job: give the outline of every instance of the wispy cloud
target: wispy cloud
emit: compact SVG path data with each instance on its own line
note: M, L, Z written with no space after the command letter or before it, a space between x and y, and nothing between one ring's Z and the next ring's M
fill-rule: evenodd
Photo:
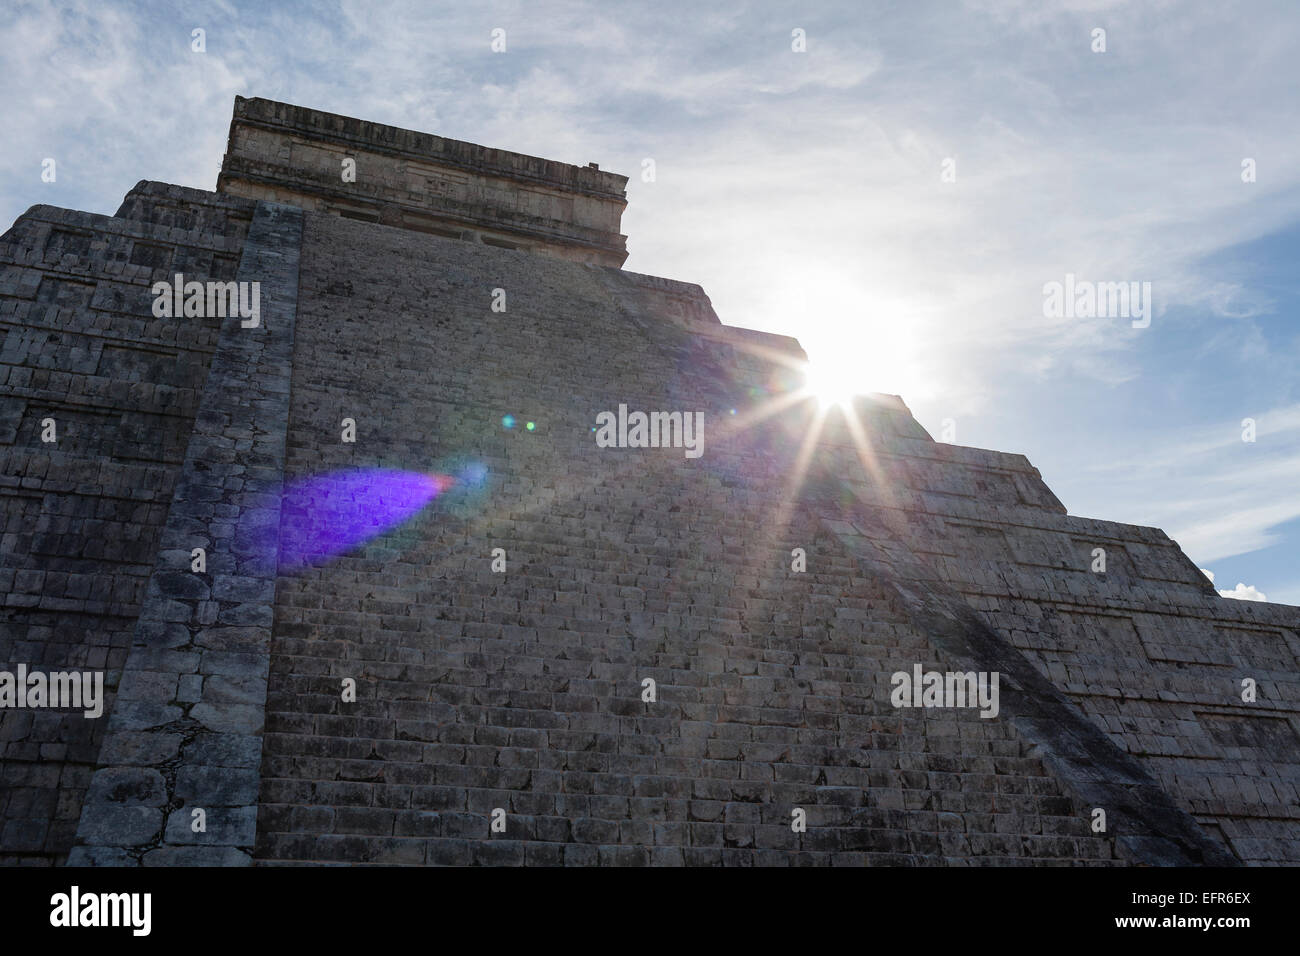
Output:
M1135 435L1123 437L1107 459L1091 466L1110 506L1108 513L1097 517L1121 518L1162 527L1196 560L1208 562L1272 546L1280 540L1279 526L1300 517L1300 404L1263 411L1255 420L1253 441L1240 420L1224 420L1214 425L1188 429L1161 442Z

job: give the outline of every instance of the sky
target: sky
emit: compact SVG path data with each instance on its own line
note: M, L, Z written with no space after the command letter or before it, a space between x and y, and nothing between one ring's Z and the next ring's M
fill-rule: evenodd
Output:
M0 112L0 224L39 202L109 214L142 178L214 189L235 95L258 96L630 175L624 224L631 270L702 284L723 323L796 336L826 375L850 373L863 390L899 394L936 439L1027 455L1072 514L1163 528L1225 592L1300 605L1300 96L1300 6L1293 1L1239 3L1100 0L794 3L342 2L16 2L0 18L0 70L8 86ZM1081 307L1054 313L1047 289L1064 284L1138 283L1147 317ZM44 159L56 159L56 181L41 180ZM504 30L505 51L492 51L493 30Z

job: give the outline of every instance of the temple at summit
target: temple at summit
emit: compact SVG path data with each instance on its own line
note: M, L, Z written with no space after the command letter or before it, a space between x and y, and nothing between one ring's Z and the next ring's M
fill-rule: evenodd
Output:
M102 675L102 710L0 698L0 863L7 865L1249 865L1300 864L1300 608L1224 599L1162 530L1070 515L1023 455L936 443L897 396L869 395L825 416L803 388L797 341L721 323L700 285L625 271L625 176L270 101L239 97L216 191L142 180L111 216L35 204L0 239L0 673ZM245 306L159 315L154 306L192 282L216 285ZM929 674L971 676L987 707L919 692ZM634 412L657 424L654 444L627 438ZM597 422L618 419L617 440L597 441Z

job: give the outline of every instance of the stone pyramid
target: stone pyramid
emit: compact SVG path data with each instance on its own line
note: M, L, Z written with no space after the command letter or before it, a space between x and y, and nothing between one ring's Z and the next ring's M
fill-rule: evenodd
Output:
M1225 600L1161 530L1070 516L1024 456L934 442L897 397L876 395L828 412L802 395L797 341L721 324L700 286L621 270L626 177L260 99L238 98L216 192L141 181L113 217L35 205L0 239L1 666L5 672L103 674L102 715L26 701L0 709L0 860L7 864L999 865L1300 863L1300 608Z

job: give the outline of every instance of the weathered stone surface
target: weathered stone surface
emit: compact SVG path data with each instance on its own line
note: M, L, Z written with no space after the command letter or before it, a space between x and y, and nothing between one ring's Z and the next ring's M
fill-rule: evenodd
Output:
M215 734L200 734L186 744L183 755L185 763L198 766L258 768L260 764L261 746L261 737L256 735L239 735L228 733Z
M97 771L91 779L91 784L86 796L87 801L102 802L127 806L161 806L167 799L166 786L162 774L155 770L143 768L111 767Z
M256 853L265 860L387 859L429 863L523 863L532 844L550 844L557 863L585 861L573 847L592 847L589 864L943 862L950 859L1116 862L1112 839L1090 834L1083 809L1067 797L1011 723L961 715L901 715L888 704L888 676L901 660L939 661L928 637L803 507L771 538L771 502L783 499L796 442L765 449L763 435L718 433L698 470L681 455L650 451L643 463L595 447L589 430L596 411L640 395L644 407L717 409L774 371L729 340L706 312L656 325L662 301L623 275L391 231L376 236L362 224L311 214L306 223L288 469L291 475L328 473L354 462L357 450L329 439L343 414L363 423L368 460L414 467L474 449L488 468L491 509L450 492L430 516L363 547L279 580ZM518 313L494 322L480 293L506 274ZM428 273L459 277L437 296L438 337L421 326ZM281 536L289 541L324 531L311 511L285 510ZM790 574L788 555L797 543L815 555L808 574ZM533 434L502 429L500 407L537 422ZM516 339L528 341L546 363L513 363L508 356ZM380 339L363 323L382 297L389 320ZM489 836L488 818L497 806L509 813L505 839ZM497 543L510 552L508 573L494 576L487 563ZM337 687L345 675L358 679L358 704L341 704ZM326 290L345 274L354 292L342 302ZM642 678L659 681L659 701L640 701ZM808 833L790 830L795 807L808 813Z
M219 319L162 320L153 317L150 283L176 274L223 281L234 278L254 201L161 183L140 182L113 217L33 205L0 240L0 317L5 329L0 350L0 606L0 669L103 671L108 700L99 720L46 712L33 725L31 712L0 710L0 857L17 853L28 861L58 861L67 854L81 813L81 800L101 747L133 635L161 649L189 641L184 625L138 621L168 508L219 332ZM4 822L40 821L45 833L40 847L11 845ZM50 416L57 422L58 442L41 442L41 421Z
M183 738L180 734L156 733L132 731L124 731L115 734L100 750L100 759L109 766L158 766L168 761L178 753Z
M231 808L214 806L204 808L204 830L195 832L196 820L193 807L188 805L172 812L169 816L165 832L165 841L173 846L190 845L217 846L253 846L256 822L256 809L250 801L250 805Z
M235 867L252 865L253 859L247 852L228 846L165 846L145 852L141 861L145 867Z
M77 831L78 839L85 845L123 848L137 845L144 846L155 840L161 832L163 819L161 810L155 807L139 806L121 806L92 803L88 801L83 811L83 815ZM97 857L97 865L111 865L111 859L126 860L130 857L106 855Z
M68 866L77 867L115 866L133 866L138 863L133 856L123 849L116 847L86 846L77 846L71 850L66 861Z
M619 267L627 257L625 239L618 231L625 203L626 176L514 153L261 99L237 97L218 188L224 193L284 203L446 237L566 259ZM352 287L342 278L330 286L340 294L348 294ZM356 176L350 181L343 177L344 161L352 161Z
M250 768L226 767L211 767L188 765L178 768L174 793L177 798L192 806L209 807L234 807L251 806L256 803L258 782L257 774L249 772Z
M292 363L301 214L297 209L258 203L245 241L236 280L260 283L261 324L245 328L239 315L229 315L223 325L176 486L163 537L170 541L191 533L208 542L218 566L235 551L246 559L233 561L239 574L214 574L199 587L186 585L171 551L161 552L140 617L144 628L157 621L186 623L186 642L169 641L166 653L153 647L153 632L146 629L124 665L119 692L121 701L166 708L167 739L198 736L199 747L183 747L183 765L173 769L167 757L152 766L173 770L166 780L152 770L157 787L148 791L152 803L230 809L217 816L208 841L252 848L254 828L248 823L257 801L257 774L249 764L247 737L262 731L268 664L265 640L245 645L240 654L213 652L203 635L215 623L219 647L227 629L217 622L222 617L270 621L275 585L275 536L228 538L210 502L257 530L278 523L279 495L228 483L229 469L211 467L226 452L247 457L273 472L283 463L288 371ZM108 766L97 773L78 828L82 842L111 845L109 821L121 818L109 804L132 783L140 783L151 771ZM151 742L142 736L138 711L112 717L100 763L115 759L138 763L142 753L163 751L163 740ZM141 825L124 830L119 847L139 851L158 835ZM243 766L204 766L193 761L205 753L243 753ZM181 831L170 821L164 840ZM234 737L224 747L220 735Z

